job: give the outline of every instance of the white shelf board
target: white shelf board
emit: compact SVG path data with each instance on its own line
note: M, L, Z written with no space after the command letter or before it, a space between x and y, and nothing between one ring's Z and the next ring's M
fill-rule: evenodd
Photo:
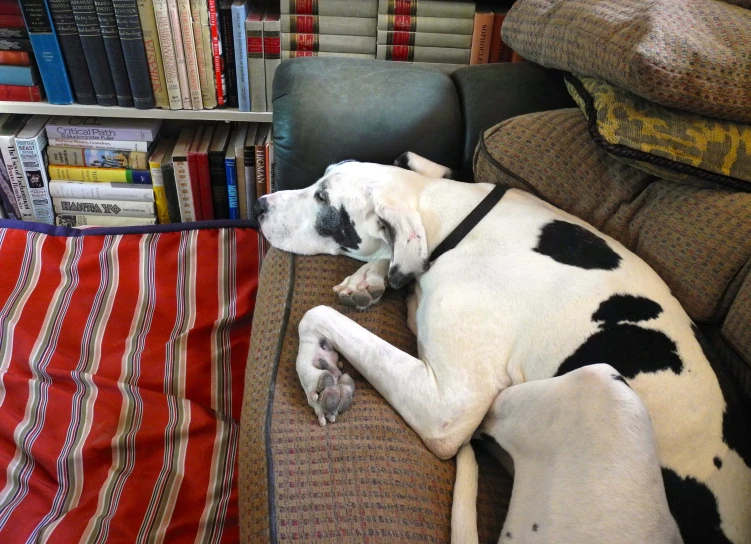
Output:
M52 105L46 102L0 101L0 113L11 113L45 115L87 116L134 118L150 118L213 121L268 122L272 122L272 112L240 112L236 108L193 110L178 110L152 109L145 110L112 106L113 107L74 104L66 105Z

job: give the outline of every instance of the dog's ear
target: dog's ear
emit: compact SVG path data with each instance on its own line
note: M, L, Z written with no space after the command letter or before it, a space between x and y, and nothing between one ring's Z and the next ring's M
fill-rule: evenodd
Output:
M389 285L394 289L398 289L406 285L418 275L426 271L429 267L427 240L424 227L419 212L405 205L376 202L375 207L375 212L379 219L381 236L387 241L391 248L392 255L388 275Z

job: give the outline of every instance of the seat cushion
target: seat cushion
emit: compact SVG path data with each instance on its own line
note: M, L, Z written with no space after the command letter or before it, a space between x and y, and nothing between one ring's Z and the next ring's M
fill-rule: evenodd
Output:
M372 332L408 353L416 354L416 340L406 326L406 305L403 293L388 291L377 306L362 312L340 305L331 288L363 264L344 257L317 256L307 257L294 256L272 249L264 260L255 315L250 360L247 368L240 440L240 481L241 537L243 542L275 542L289 540L325 543L356 542L448 542L450 538L450 514L455 471L454 462L437 460L387 402L346 362L345 368L356 381L355 399L349 411L324 428L320 426L308 405L295 370L299 321L307 310L322 303L332 306ZM511 490L511 478L489 457L481 452L479 518L481 542L496 542L505 517Z

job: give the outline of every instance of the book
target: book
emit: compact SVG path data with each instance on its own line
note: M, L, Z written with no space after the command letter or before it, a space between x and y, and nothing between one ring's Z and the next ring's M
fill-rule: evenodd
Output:
M226 82L225 65L221 35L221 27L219 19L219 6L217 0L207 0L208 12L211 37L211 46L217 101L217 105L224 108L227 104L227 89Z
M197 110L203 109L203 102L196 50L195 44L190 6L190 0L178 0L177 3L183 42L185 62L192 109Z
M20 213L17 206L6 168L4 162L0 159L0 205L2 206L3 218L18 220L21 219Z
M52 104L71 104L74 100L73 92L63 58L46 0L20 0L21 7L29 34L35 57L44 86L48 101Z
M474 19L456 19L432 17L420 17L408 15L386 15L378 14L377 29L385 31L414 32L445 33L454 34L473 35Z
M208 153L212 191L212 199L215 219L229 219L229 206L226 180L225 161L226 150L229 142L229 136L230 126L225 123L221 123L215 130Z
M177 223L181 222L181 218L176 186L175 181L174 168L172 160L172 153L176 142L172 140L166 150L162 162L162 178L165 190L169 213L171 223Z
M287 60L292 58L317 56L324 57L354 58L367 59L373 59L375 55L371 54L344 53L317 51L291 51L282 49L281 54L281 60Z
M28 32L25 27L0 27L0 38L28 38Z
M169 208L163 180L162 167L162 162L165 157L165 154L174 143L173 141L165 138L160 141L154 150L149 160L149 167L152 177L152 184L157 217L160 224L166 224L171 222Z
M31 116L23 115L11 115L5 118L5 121L0 129L0 154L7 171L8 179L16 206L17 216L23 220L34 221L34 215L25 181L21 161L17 152L15 138Z
M100 168L76 167L49 165L49 175L51 179L58 180L65 180L95 182L123 182L141 184L152 184L150 171L146 170L136 170Z
M267 139L266 140L266 168L267 190L267 195L277 191L275 173L275 157L273 135L273 125L270 125Z
M0 85L0 100L5 101L41 102L44 98L43 90L41 86L24 86Z
M174 43L172 37L172 33L169 10L167 4L167 0L152 0L157 31L160 46L162 53L162 60L164 71L167 95L170 109L182 109L182 96L177 66Z
M28 52L20 51L0 51L0 64L5 65L10 65L27 66L31 64L31 58Z
M197 127L194 137L188 149L187 157L191 191L193 196L194 209L196 221L204 220L202 196L200 181L200 176L198 168L198 151L204 134L207 127L203 125Z
M94 90L99 106L113 106L118 104L113 79L109 67L104 45L104 42L94 4L94 0L70 0L71 7Z
M64 197L54 197L52 200L55 212L59 214L68 214L72 213L76 214L139 217L154 218L154 202L144 202L120 200L88 199Z
M248 71L248 53L245 22L249 12L250 6L250 0L235 0L231 6L233 40L235 41L233 45L237 83L238 107L239 111L250 111L250 95Z
M489 49L488 63L505 62L510 62L512 51L502 39L502 26L509 8L493 6L493 12L494 18L493 27Z
M213 69L213 61L211 53L211 47L210 28L208 18L208 6L206 0L190 0L190 8L195 50L201 93L203 107L209 109L217 107L215 85Z
M430 47L406 46L395 46L377 45L377 51L376 58L380 59L398 61L409 61L439 63L468 64L470 55L470 49Z
M266 188L266 140L268 136L270 127L266 124L259 126L256 136L254 148L255 150L255 168L256 200L267 193Z
M76 23L72 10L70 0L48 0L49 7L64 61L67 69L75 98L79 104L90 105L97 104L97 99Z
M265 12L265 3L253 3L249 14L245 22L247 39L250 98L250 107L253 112L267 112L266 93L266 88L263 35L263 19Z
M378 4L378 13L389 15L406 15L426 17L456 18L473 19L475 12L475 1L417 0L380 0Z
M220 37L222 41L222 45L224 60L225 83L227 90L227 95L226 106L234 108L238 106L237 85L237 79L234 44L234 37L232 21L231 8L233 0L221 0L219 12Z
M187 66L185 56L185 52L182 35L182 28L180 22L180 15L177 0L167 0L167 5L171 29L172 38L174 46L174 52L177 70L178 81L179 83L183 109L192 109L192 97L187 72Z
M384 45L419 46L456 48L467 49L471 48L472 36L468 35L439 33L415 32L391 32L378 30L377 33L377 44Z
M0 3L0 14L12 16L21 16L21 9L19 5L17 0L3 0ZM7 26L4 23L3 26Z
M275 72L281 61L281 43L280 16L278 4L272 3L267 11L263 21L264 56L265 72L266 96L266 106L267 111L273 111L273 81Z
M197 130L193 128L185 128L181 130L172 153L172 158L177 196L180 213L183 222L191 222L196 221L196 211L191 182L188 160L188 152Z
M123 52L114 11L112 0L93 0L100 28L109 67L113 82L118 105L122 107L133 107L134 103ZM101 70L101 66L96 68Z
M281 15L280 22L281 32L290 33L304 33L365 36L375 36L377 17L344 17L328 16L306 15Z
M18 7L18 14L6 14L4 13L0 14L0 25L5 28L25 28L25 24L20 10L20 6L16 3Z
M474 18L474 25L470 58L469 64L473 65L478 64L484 64L488 63L490 45L493 29L494 15L490 7L483 5L478 5Z
M48 131L48 145L55 147L84 148L91 148L111 150L147 152L153 142L143 141L111 141L87 139L65 138L52 138Z
M281 38L281 48L285 50L316 51L320 51L354 53L367 53L373 55L376 51L376 45L374 37L332 35L312 34L284 33Z
M238 136L237 129L230 134L230 144L227 149L225 156L225 174L227 186L228 213L229 219L240 219L240 212L238 196L238 184L236 162L236 152L234 143Z
M158 33L153 0L137 0L138 15L141 25L143 43L155 107L168 110L170 107L166 84L162 54Z
M511 54L511 58L510 62L525 62L526 60L517 52L512 50Z
M80 199L102 199L147 202L155 202L154 191L152 185L143 185L124 183L94 183L75 181L51 180L49 184L49 193L51 197Z
M217 128L213 125L206 125L202 138L196 151L196 159L198 170L198 183L200 194L203 220L214 220L214 215L211 177L208 154L214 132Z
M44 151L47 144L46 133L44 129L47 118L43 116L32 116L18 133L15 142L16 147L23 171L24 180L29 197L33 213L36 221L45 224L54 224L54 215L48 189L49 181L47 176L46 159Z
M97 168L121 168L139 170L149 169L146 152L114 150L49 146L47 150L48 164L63 166L77 166Z
M47 136L51 139L72 139L79 140L112 141L119 140L148 142L155 141L162 123L162 119L137 119L89 117L54 116L49 119L47 126Z
M244 219L248 219L247 199L245 180L245 142L250 125L249 123L240 123L238 125L236 138L232 139L232 145L234 146L236 185L239 214L239 218Z
M238 191L240 200L245 202L244 208L246 215L242 216L242 210L240 215L245 219L250 219L253 209L253 205L256 200L255 163L255 144L258 127L258 123L248 123L248 128L243 145L243 157L244 167L243 178L238 178L238 185L242 188Z
M155 218L145 217L109 216L104 216L80 214L69 214L59 214L56 218L56 225L65 227L74 228L86 226L107 227L123 227L152 225L156 224Z
M346 1L338 0L280 0L281 14L287 14L333 16L350 17L375 17L378 11L378 0L350 0Z
M0 65L0 84L6 85L27 86L32 86L37 85L40 81L39 72L35 66L12 66Z

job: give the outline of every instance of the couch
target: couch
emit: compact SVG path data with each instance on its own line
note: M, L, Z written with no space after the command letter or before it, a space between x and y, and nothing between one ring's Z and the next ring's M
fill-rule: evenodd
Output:
M593 141L585 118L569 96L561 74L529 62L465 67L448 76L426 68L397 63L306 57L281 64L274 81L274 132L278 189L293 189L313 184L328 164L346 159L389 163L408 149L456 170L461 181L496 183L529 191L590 223L642 256L663 278L701 330L715 367L751 394L751 193L698 179L671 182L615 159ZM415 339L406 326L405 293L389 290L378 305L362 312L341 305L331 289L361 264L345 257L297 256L270 249L262 267L245 388L240 441L240 507L242 542L449 542L454 462L435 459L395 412L350 366L347 370L356 380L356 397L351 409L331 425L321 428L307 404L295 372L297 326L305 311L319 304L330 305L403 350L416 353ZM495 542L502 528L513 481L491 457L478 449L481 476L478 500L480 542Z

